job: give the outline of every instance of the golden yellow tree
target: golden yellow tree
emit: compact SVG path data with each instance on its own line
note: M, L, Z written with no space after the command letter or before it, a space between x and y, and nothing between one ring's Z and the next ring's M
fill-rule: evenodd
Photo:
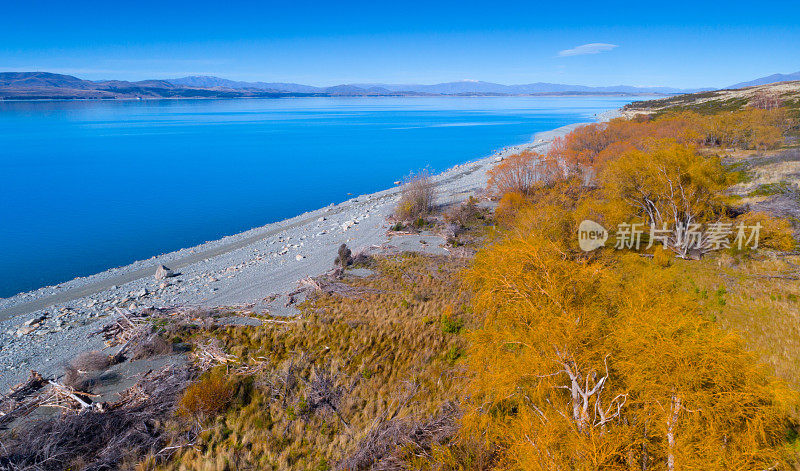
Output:
M606 164L601 177L608 200L626 205L631 209L631 216L643 218L646 223L656 229L669 231L664 242L681 257L686 257L692 247L702 251L706 245L696 229L698 224L718 218L721 212L720 196L722 191L731 181L731 175L725 171L717 157L708 157L698 154L693 147L668 141L654 143L649 151L634 150L627 152Z

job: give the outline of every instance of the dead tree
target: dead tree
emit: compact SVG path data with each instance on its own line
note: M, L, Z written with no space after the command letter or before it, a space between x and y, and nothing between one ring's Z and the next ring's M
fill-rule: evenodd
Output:
M750 102L751 106L758 109L769 110L775 109L780 107L783 105L783 101L779 94L766 91L760 91L754 95Z
M651 236L681 258L688 258L692 255L700 256L712 250L707 235L699 230L701 221L707 208L712 208L713 193L704 189L694 187L684 181L684 176L672 174L662 165L657 172L658 184L656 189L643 182L637 183L632 193L626 199L629 204L639 210L648 223ZM674 229L668 230L669 224Z
M605 375L601 376L597 371L593 370L582 372L580 367L571 355L556 348L557 363L562 367L556 374L563 374L567 376L569 384L559 385L555 387L569 391L572 408L572 419L575 423L579 431L586 432L591 427L600 427L603 431L607 423L619 417L623 406L627 400L627 394L618 394L605 405L603 403L603 395L609 379L609 373L607 360L608 356L604 359Z
M308 389L306 396L306 400L309 412L313 412L317 410L331 410L348 429L350 425L340 412L339 407L341 401L344 394L344 389L337 384L338 375L334 375L329 368L324 368L315 367L313 371L313 377L307 384Z

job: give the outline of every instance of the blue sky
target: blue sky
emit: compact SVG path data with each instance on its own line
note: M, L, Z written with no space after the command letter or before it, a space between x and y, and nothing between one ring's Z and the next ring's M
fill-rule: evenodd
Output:
M461 80L480 80L510 84L548 82L594 85L626 85L691 87L722 86L774 73L800 71L800 2L704 2L700 1L638 2L515 2L313 2L303 1L219 2L149 1L126 2L44 1L8 1L0 10L0 71L47 70L92 79L125 79L168 78L189 75L214 75L237 80L285 81L319 85L360 82L407 83L432 83Z

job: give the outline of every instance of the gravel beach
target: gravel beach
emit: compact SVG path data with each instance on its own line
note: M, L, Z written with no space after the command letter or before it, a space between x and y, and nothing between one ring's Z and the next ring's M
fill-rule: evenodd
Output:
M432 236L389 236L387 218L395 208L401 188L396 187L372 194L359 196L346 201L204 244L151 258L93 275L0 300L0 392L23 380L33 368L46 376L58 376L67 362L82 351L102 348L101 339L86 336L117 315L115 307L131 309L178 306L246 306L251 310L280 315L289 313L278 300L297 288L298 280L323 274L333 268L333 260L340 244L345 243L355 252L364 251L375 253L399 250L413 250L443 253L442 241ZM454 167L433 177L440 205L459 203L485 186L487 170L504 157L527 149L544 152L551 141L580 125L576 124L536 134L530 143L505 148L493 155ZM154 276L159 265L169 267L177 275L161 280Z

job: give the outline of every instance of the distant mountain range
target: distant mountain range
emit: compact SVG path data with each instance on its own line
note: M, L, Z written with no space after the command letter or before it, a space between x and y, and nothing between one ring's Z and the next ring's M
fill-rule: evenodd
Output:
M768 84L772 83L788 81L795 81L800 80L800 71L788 74L775 74L768 76L759 78L751 81L734 84L724 88L727 89L735 89Z
M229 80L208 76L191 76L182 78L166 80L173 84L194 87L223 87L233 89L245 89L274 90L293 93L350 93L391 94L397 93L410 94L441 95L531 95L554 94L629 94L633 95L648 94L675 94L711 90L709 89L682 89L666 87L650 87L616 86L598 87L540 82L520 85L505 85L494 83L468 80L430 85L414 84L379 84L361 83L340 85L333 87L316 87L292 83L246 82Z
M67 75L44 72L2 72L0 76L0 100L67 99L126 99L167 98L239 98L243 97L266 98L297 96L501 96L528 95L540 96L577 95L611 95L624 96L647 95L671 95L713 90L713 88L685 89L666 87L638 87L626 85L598 87L540 82L520 85L507 85L478 81L460 81L429 85L415 84L373 84L367 83L345 84L328 87L318 87L293 83L236 81L210 76L192 76L174 79L134 81L107 80L103 81L90 81ZM734 85L727 88L738 88L787 80L799 80L799 73L784 75L778 74Z
M72 76L45 72L0 72L0 99L32 100L37 99L124 99L147 98L220 98L255 97L266 97L287 96L283 92L264 90L240 90L221 87L190 87L178 85L162 80L149 80L132 82L112 80L106 81L93 81L83 80Z
M294 93L316 93L323 89L316 87L291 83L246 82L240 81L236 81L210 76L189 76L181 78L167 80L173 84L189 87L202 88L213 88L218 87L222 88L241 89L279 90Z
M44 72L0 72L0 99L121 99L144 98L216 98L310 96L430 96L445 95L476 96L511 95L640 95L685 93L698 90L687 90L665 87L642 87L622 86L600 87L545 83L537 83L522 85L506 85L476 81L451 82L432 85L408 84L346 84L327 87L320 87L291 83L257 82L242 82L207 76L198 76L161 80L127 81L110 80L102 81L90 81L71 76Z

